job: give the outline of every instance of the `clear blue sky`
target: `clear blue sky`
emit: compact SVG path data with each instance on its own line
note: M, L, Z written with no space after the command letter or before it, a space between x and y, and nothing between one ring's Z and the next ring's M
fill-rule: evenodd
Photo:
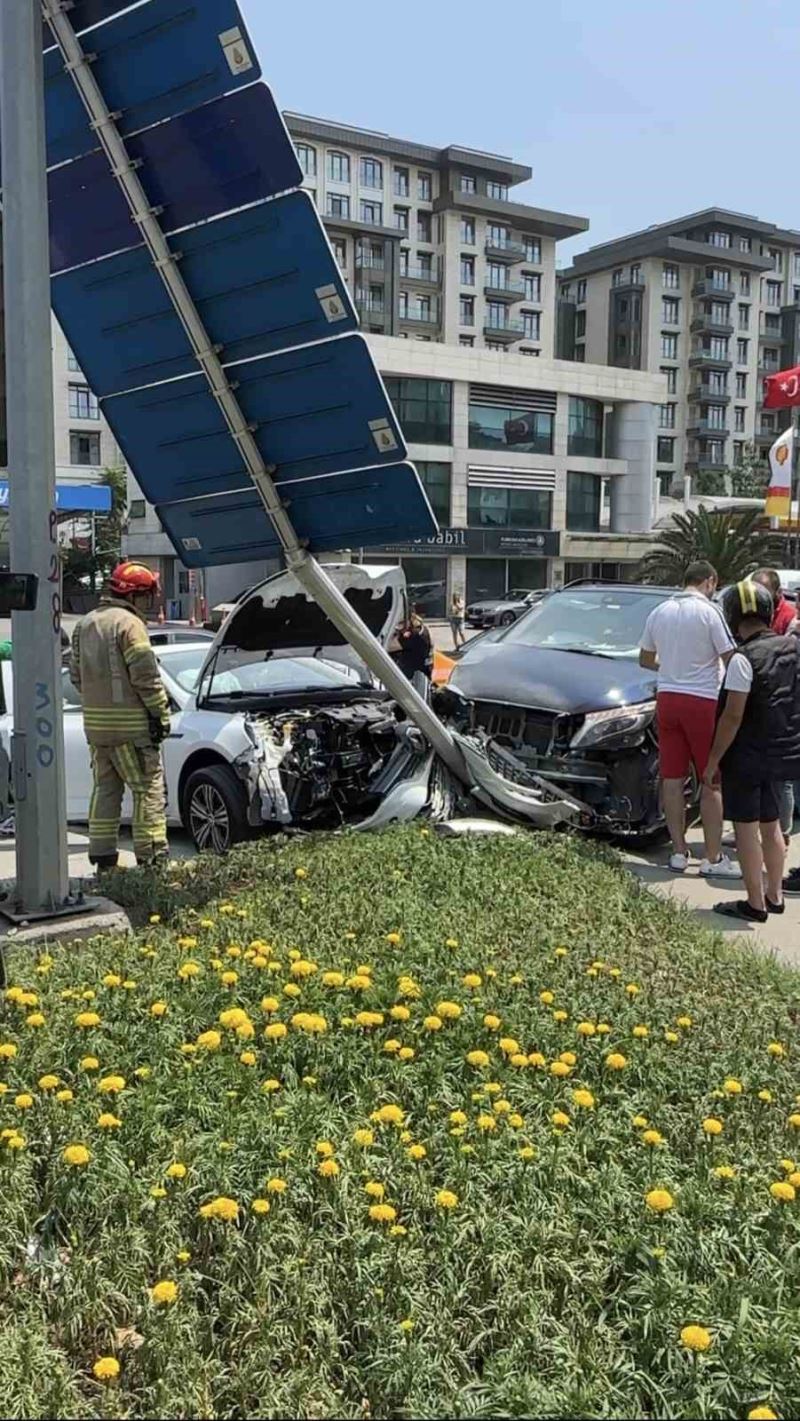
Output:
M800 27L796 5L786 0L561 0L513 0L480 6L465 0L307 0L239 0L279 106L441 146L456 143L506 154L533 167L533 182L516 190L523 200L590 218L590 233L558 248L561 261L588 245L714 204L800 229L800 195L794 154L798 124Z

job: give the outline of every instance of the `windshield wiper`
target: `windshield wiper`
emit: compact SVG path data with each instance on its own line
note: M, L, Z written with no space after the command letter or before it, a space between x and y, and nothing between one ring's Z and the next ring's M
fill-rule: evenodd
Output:
M571 654L575 654L599 657L606 659L616 659L620 653L610 652L588 647L566 646L558 646L556 647L540 647L539 649L555 650Z

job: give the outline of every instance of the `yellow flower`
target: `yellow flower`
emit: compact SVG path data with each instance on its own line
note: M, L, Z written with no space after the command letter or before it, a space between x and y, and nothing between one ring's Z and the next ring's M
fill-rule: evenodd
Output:
M389 1014L392 1019L396 1021L404 1022L410 1020L411 1012L405 1005L395 1005L390 1010Z
M554 956L557 958L562 958L568 956L568 949L563 946L559 946L555 948Z
M385 1186L379 1181L369 1180L364 1186L364 1192L370 1197L381 1201L385 1196Z
M161 923L161 915L156 913L149 916L149 923L153 925Z
M197 938L192 936L182 936L177 939L177 946L182 950L189 950L195 948L197 945Z
M252 1211L257 1215L263 1216L269 1213L271 1206L269 1200L262 1198L255 1198L252 1202L251 1207Z
M126 1083L124 1078L120 1075L110 1075L100 1079L97 1085L98 1091L102 1093L115 1094L123 1091Z
M647 1206L652 1212L659 1213L667 1212L673 1208L675 1202L673 1197L667 1190L658 1188L650 1191L645 1195L645 1202Z
M555 1110L550 1117L553 1125L556 1129L563 1129L570 1125L570 1117L563 1111Z
M301 988L297 983L289 982L283 986L283 994L288 997L294 999L298 998L301 994Z
M646 1129L642 1136L642 1142L649 1146L656 1147L663 1145L664 1141L663 1137L658 1130L652 1129Z
M572 1098L575 1105L580 1108L593 1109L595 1105L595 1099L592 1093L586 1089L577 1089L572 1091Z
M177 975L182 980L188 980L199 976L202 970L200 964L192 959L188 960L179 967Z
M458 1020L462 1014L462 1007L453 1001L445 1000L438 1003L436 1007L436 1013L443 1021Z
M66 1164L72 1167L81 1167L87 1165L92 1158L91 1153L87 1147L82 1144L73 1144L64 1148L62 1156Z
M673 1044L679 1041L679 1034L671 1030L665 1029L664 1036L667 1043Z
M317 1141L315 1148L317 1155L324 1158L329 1158L333 1156L335 1152L333 1144L329 1141L325 1140Z
M647 1117L641 1115L637 1115L632 1118L633 1127L642 1129L646 1128L649 1123Z
M623 1070L627 1065L627 1058L622 1054L618 1052L611 1052L605 1058L605 1065L607 1069L618 1071Z
M788 1182L797 1190L800 1186L800 1171L795 1170L788 1174Z
M437 1015L429 1015L424 1018L423 1024L426 1029L433 1032L439 1031L443 1025L442 1019Z
M308 875L307 869L301 866L296 868L294 872L297 879L305 879Z
M370 1029L382 1025L384 1021L384 1017L382 1013L364 1010L357 1013L355 1017L355 1024L365 1029ZM433 1018L426 1018L426 1024L428 1020L433 1020Z
M266 996L262 998L260 1005L262 1012L268 1015L273 1014L279 1010L280 1003L278 999L273 996Z
M484 1068L488 1066L490 1059L488 1054L482 1050L473 1050L468 1052L466 1057L467 1063L476 1068Z
M299 958L292 963L290 970L291 975L302 979L315 975L318 970L317 964L312 961L303 958Z
M92 1372L96 1379L102 1381L113 1381L119 1376L120 1370L120 1364L116 1358L112 1356L104 1356L99 1358L93 1363Z
M318 1166L318 1173L324 1178L332 1178L337 1176L340 1172L340 1167L334 1158L324 1158Z
M767 1053L776 1058L784 1057L785 1053L785 1048L781 1043L773 1041L767 1046Z
M773 1099L773 1096L771 1091L767 1089L758 1090L757 1097L762 1103L771 1103Z
M646 1038L649 1034L649 1028L645 1025L638 1025L633 1028L633 1037L641 1039Z
M544 990L539 993L539 999L542 1004L547 1006L551 1006L555 1000L554 993L549 990Z
M380 1107L372 1114L371 1118L378 1123L383 1124L391 1124L400 1127L404 1124L405 1118L405 1114L399 1106L394 1104L387 1104Z
M510 1064L515 1067L521 1069L526 1068L529 1064L528 1057L522 1052L514 1053L510 1058Z
M99 1069L99 1060L93 1056L87 1056L82 1058L79 1064L84 1071L91 1072Z
M555 1022L562 1023L568 1021L568 1012L563 1009L558 1009L553 1012L553 1018Z
M338 988L343 987L345 980L344 973L337 971L327 971L322 974L321 979L324 985L329 987Z
M427 1155L427 1149L422 1145L417 1143L409 1146L406 1152L409 1159L415 1162L423 1160Z
M494 1116L484 1113L477 1115L476 1124L479 1130L486 1132L490 1132L496 1129L496 1121Z
M374 1132L366 1128L359 1128L354 1132L353 1139L355 1144L362 1148L368 1148L374 1144Z
M559 1054L558 1059L563 1063L573 1068L577 1062L577 1057L572 1051L565 1051Z
M150 1289L150 1297L152 1302L157 1305L170 1305L176 1301L178 1296L178 1289L177 1284L172 1280L166 1279L158 1282Z
M503 1098L494 1102L492 1107L495 1114L502 1116L510 1114L512 1109L511 1103L507 1100Z
M627 984L625 989L627 994L632 998L640 993L640 987L634 983Z
M688 1325L681 1330L680 1339L682 1346L691 1351L704 1352L708 1350L712 1343L712 1336L706 1328L698 1325Z
M529 1065L538 1068L543 1068L546 1064L546 1059L542 1053L536 1051L529 1053L528 1060Z
M98 1118L98 1126L102 1129L113 1129L121 1127L122 1122L117 1116L110 1112L102 1112Z
M71 1103L74 1099L74 1094L72 1090L68 1088L63 1088L56 1092L56 1100L61 1103Z
M392 932L386 935L386 939L387 943L393 946L396 946L400 944L402 940L402 935L398 932Z
M687 1015L681 1015L676 1020L676 1024L683 1029L689 1029L692 1025L692 1018Z
M499 1040L499 1046L504 1055L509 1056L520 1052L520 1046L515 1038L508 1037L504 1037Z
M536 1150L531 1146L522 1146L518 1152L519 1158L527 1162L535 1158L536 1154Z
M398 1325L401 1330L406 1333L410 1333L414 1329L415 1323L412 1318L404 1318Z
M792 1160L787 1158L781 1158L780 1163L783 1170L787 1173L792 1173L797 1167L796 1163Z
M166 1169L166 1176L171 1179L184 1179L187 1173L187 1168L185 1164L181 1162L174 1162Z
M437 1192L434 1201L437 1207L446 1210L453 1210L458 1206L459 1200L458 1195L450 1190L442 1189Z
M793 1185L786 1181L778 1181L770 1184L770 1194L776 1201L789 1203L794 1201L796 1197L796 1191Z
M196 1043L199 1048L211 1052L215 1052L220 1048L222 1041L221 1033L216 1030L212 1029L204 1032L199 1035Z
M369 1211L369 1217L375 1222L391 1224L395 1222L397 1217L396 1209L392 1205L384 1203L377 1203L370 1206Z
M734 1078L727 1078L723 1084L723 1091L729 1095L736 1095L741 1094L743 1090L743 1086L741 1082Z
M156 1018L161 1018L167 1013L168 1007L167 1003L162 1000L157 1000L150 1005L150 1014Z
M729 1165L722 1164L714 1168L712 1172L718 1179L729 1180L734 1178L736 1172L734 1168Z
M101 1021L100 1017L97 1013L89 1011L85 1011L77 1014L75 1018L75 1023L78 1027L86 1029L99 1026Z
M328 1023L326 1018L322 1014L302 1012L293 1015L291 1019L291 1025L296 1029L302 1030L309 1034L323 1034L327 1031ZM372 1014L375 1019L371 1024L378 1025L382 1024L383 1018L380 1013Z
M481 975L475 972L467 972L462 978L462 983L467 989L476 990L482 986L482 979Z
M715 1117L707 1117L702 1122L702 1128L705 1133L710 1136L718 1136L723 1132L724 1126L722 1121Z
M281 1177L273 1177L267 1180L266 1186L267 1192L280 1195L287 1191L287 1181Z
M453 1110L449 1116L450 1123L455 1126L461 1126L466 1125L468 1116L463 1111L459 1110Z
M281 1022L270 1023L265 1029L264 1034L266 1039L273 1041L279 1040L283 1038L287 1035L287 1028L285 1024Z
M509 1127L513 1129L520 1129L524 1127L524 1117L520 1114L516 1112L513 1112L507 1116Z
M357 973L348 978L345 984L349 989L356 991L367 990L373 985L369 974Z
M750 1409L747 1414L747 1421L778 1421L777 1413L768 1405L759 1405Z
M30 1109L34 1103L34 1099L32 1095L23 1092L15 1096L14 1103L16 1107L22 1110Z
M180 1050L183 1055L189 1056L195 1054L197 1050L195 1043L184 1043L180 1046Z
M487 1013L483 1018L483 1023L486 1028L493 1031L499 1029L501 1025L501 1018L495 1014Z
M236 1030L241 1026L250 1024L250 1019L247 1012L237 1006L223 1010L219 1015L218 1020L220 1025L225 1029Z
M167 1195L167 1190L162 1186L156 1185L151 1187L149 1192L152 1197L159 1200L165 1198Z
M788 1124L793 1128L800 1129L800 1113L793 1113L788 1118Z
M217 1219L228 1222L234 1221L238 1217L239 1208L238 1203L232 1198L225 1196L219 1196L200 1208L199 1212L202 1217L208 1219Z
M25 1148L26 1144L26 1138L18 1132L11 1132L6 1139L7 1148L11 1150L21 1150Z
M0 1044L0 1060L10 1060L15 1058L18 1053L18 1047L13 1043L5 1042Z
M582 1021L577 1026L577 1031L581 1036L588 1037L595 1035L596 1029L594 1023L587 1021Z
M552 1062L549 1068L551 1074L556 1077L563 1078L570 1074L572 1068L562 1061L558 1060Z

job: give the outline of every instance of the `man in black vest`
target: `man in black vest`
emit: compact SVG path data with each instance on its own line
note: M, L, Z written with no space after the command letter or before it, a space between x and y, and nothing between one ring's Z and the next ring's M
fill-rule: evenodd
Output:
M748 899L716 905L715 911L749 922L765 922L769 914L784 912L782 881L785 861L785 847L779 821L782 782L800 777L800 641L795 636L778 636L769 630L775 608L769 591L758 583L744 581L726 591L722 608L739 648L728 664L720 700L719 716L705 779L711 785L721 775L724 815L734 823L738 852Z

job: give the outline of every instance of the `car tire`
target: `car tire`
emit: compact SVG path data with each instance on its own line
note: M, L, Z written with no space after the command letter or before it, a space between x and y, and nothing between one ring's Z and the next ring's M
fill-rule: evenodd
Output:
M243 787L233 771L227 765L209 765L190 773L183 790L181 808L183 824L199 852L226 853L237 843L246 839L249 834L246 797Z
M499 626L509 626L516 620L515 613L508 611L503 613L499 619Z

